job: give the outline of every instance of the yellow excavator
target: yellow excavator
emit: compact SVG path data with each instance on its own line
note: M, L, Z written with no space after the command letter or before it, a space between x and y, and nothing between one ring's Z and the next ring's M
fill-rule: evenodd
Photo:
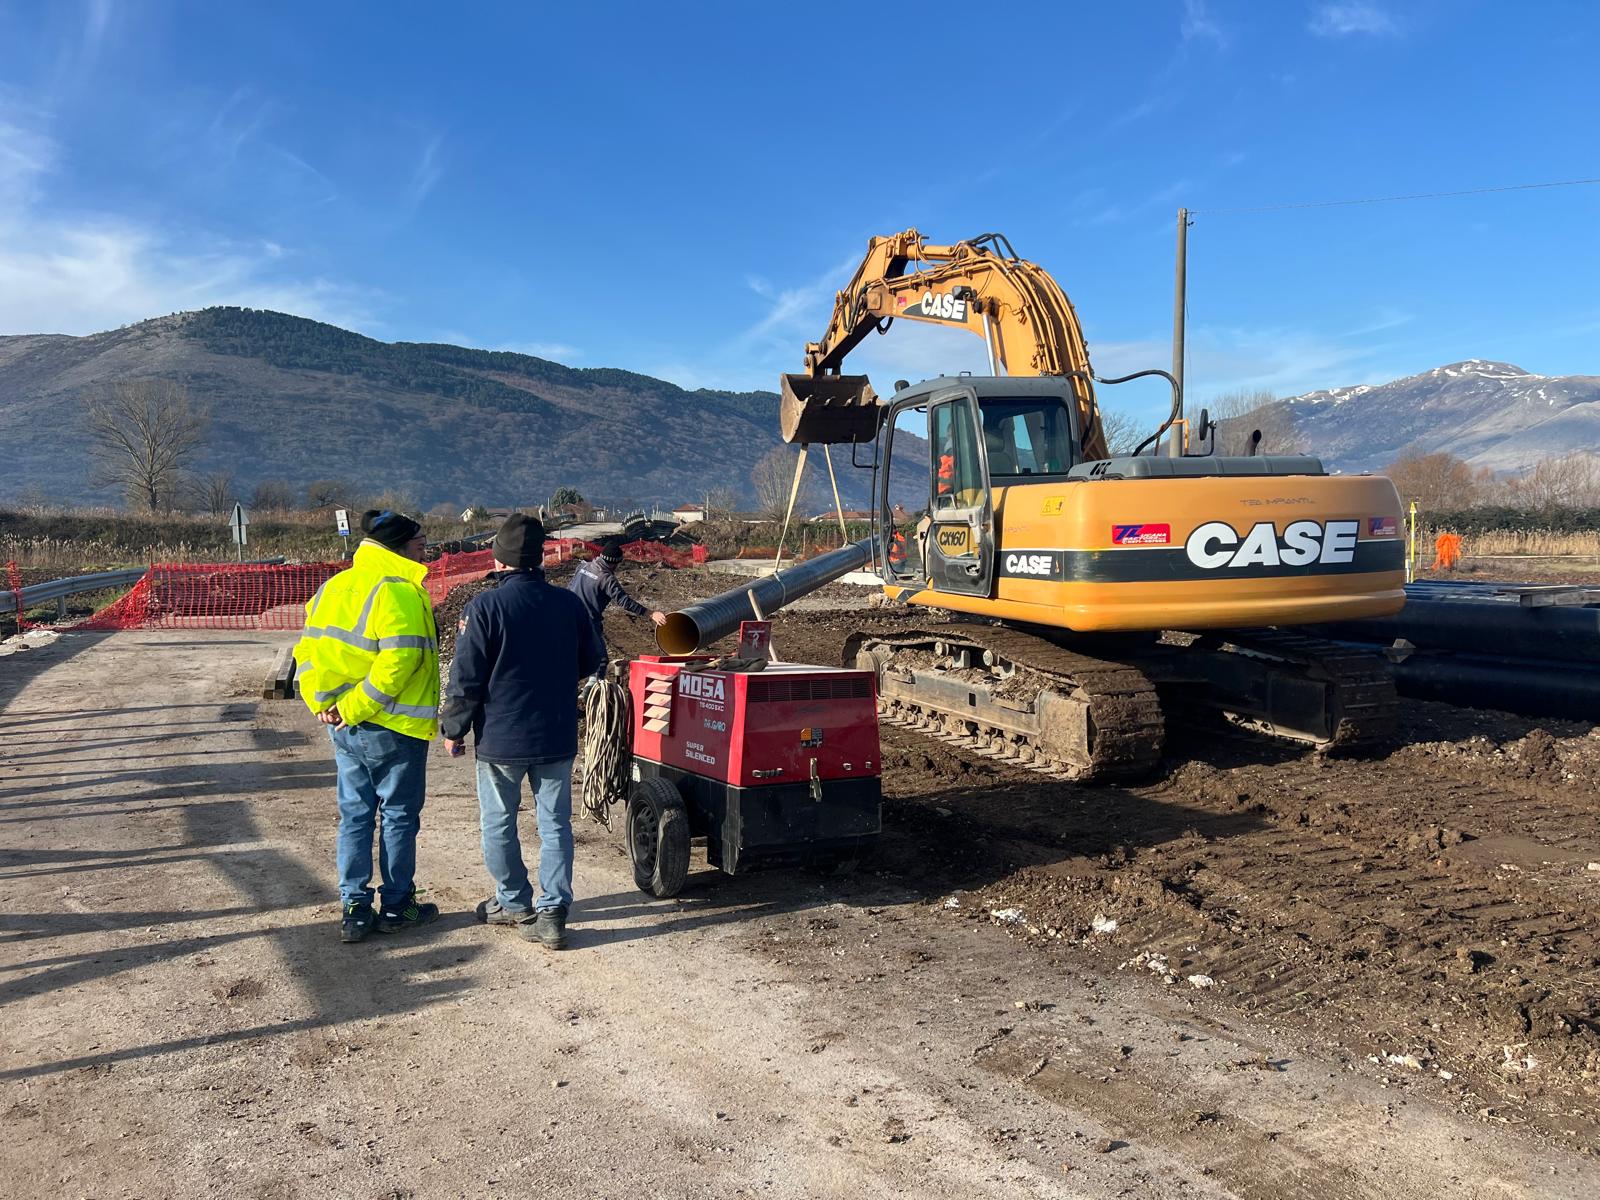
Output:
M1215 441L1210 421L1184 422L1177 382L1159 370L1109 380L1095 377L1075 311L1055 279L996 234L938 246L909 231L872 240L866 257L838 298L824 337L806 347L804 372L781 378L780 427L784 440L804 445L848 443L874 474L875 519L870 561L891 601L945 611L958 617L892 633L861 631L846 640L845 663L874 670L885 717L966 740L979 751L1082 779L1139 774L1160 758L1168 713L1213 710L1246 727L1320 746L1351 745L1383 736L1393 721L1396 695L1380 658L1295 632L1296 626L1394 614L1404 603L1400 500L1385 477L1329 475L1316 457L1259 453L1259 432L1246 456L1189 453ZM843 359L868 333L886 333L895 320L926 322L979 335L987 344L991 375L940 376L878 397L866 376L841 374ZM1174 395L1170 417L1132 453L1109 452L1095 388L1150 377L1166 378Z

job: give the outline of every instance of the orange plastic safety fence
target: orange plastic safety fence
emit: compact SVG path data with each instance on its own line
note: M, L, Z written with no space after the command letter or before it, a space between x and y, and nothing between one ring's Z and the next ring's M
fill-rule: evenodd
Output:
M15 624L17 633L23 632L29 627L25 617L25 604L23 596L21 571L16 561L7 561L6 569L9 588L13 593L15 600Z
M443 555L431 565L425 586L436 603L441 602L450 590L462 583L481 578L493 568L493 550L480 550ZM685 568L708 561L706 548L698 545L686 550L670 547L657 542L637 541L622 546L626 560L678 568ZM602 549L597 543L576 539L553 538L545 542L543 564L547 568L574 559L598 556Z
M348 562L300 564L153 564L132 590L76 627L83 630L190 629L298 630L304 625L306 603L328 578L349 566ZM437 604L457 585L482 577L494 568L491 549L443 555L430 564L424 587ZM706 560L703 546L681 551L651 542L635 542L623 547L628 559L683 568ZM552 539L545 545L545 566L599 553L599 546L575 539ZM8 563L15 591L20 574Z
M305 605L322 583L347 565L342 563L305 564L153 564L132 591L89 619L78 628L102 630L168 628L296 630L304 625Z

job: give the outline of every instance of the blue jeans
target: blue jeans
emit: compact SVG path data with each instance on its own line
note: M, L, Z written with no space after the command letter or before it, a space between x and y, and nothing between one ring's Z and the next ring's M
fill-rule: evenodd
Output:
M571 820L571 776L573 758L550 763L513 766L477 761L476 771L483 853L486 867L496 883L496 900L508 912L566 910L571 906L574 844ZM522 855L516 820L521 802L521 783L526 777L535 799L537 828L540 840L539 873L540 896L534 905L528 872Z
M340 726L329 729L335 753L340 820L337 841L337 866L343 903L372 902L372 848L374 829L381 812L379 862L382 884L380 895L385 907L397 906L414 891L415 843L425 796L425 777L428 742L370 724Z

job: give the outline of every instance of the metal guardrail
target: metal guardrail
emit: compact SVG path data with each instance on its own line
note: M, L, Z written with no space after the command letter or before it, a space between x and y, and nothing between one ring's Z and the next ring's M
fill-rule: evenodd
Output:
M148 568L142 566L55 580L26 586L23 590L24 602L29 606L60 600L80 593L133 585L143 577ZM0 591L0 613L14 612L17 608L17 593L10 591Z
M143 577L149 568L144 565L26 585L22 590L24 605L31 606L61 600L73 595L112 588L131 587ZM11 613L17 611L17 593L7 590L0 590L0 613ZM258 560L242 565L278 565L285 561L282 555L273 558ZM240 564L218 564L224 566Z

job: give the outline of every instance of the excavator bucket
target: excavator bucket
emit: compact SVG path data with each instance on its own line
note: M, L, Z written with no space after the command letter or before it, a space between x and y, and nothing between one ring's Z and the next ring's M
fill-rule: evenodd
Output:
M805 444L856 443L871 442L876 437L881 411L878 400L866 376L818 376L787 374L781 377L780 430L785 442Z

